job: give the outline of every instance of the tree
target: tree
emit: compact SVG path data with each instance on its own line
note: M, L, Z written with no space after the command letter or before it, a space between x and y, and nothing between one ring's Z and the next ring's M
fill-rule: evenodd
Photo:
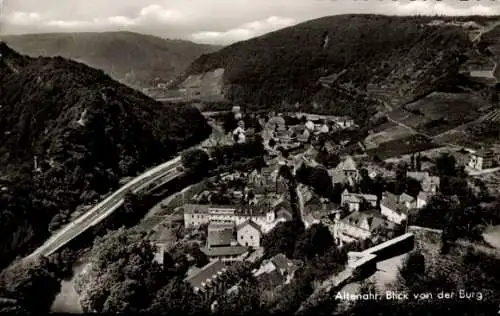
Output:
M421 187L421 183L417 180L412 178L407 178L406 187L406 193L413 197L416 197L422 189Z
M303 227L295 225L293 221L292 223L280 223L269 233L265 235L262 240L262 245L265 250L266 258L269 258L281 253L285 254L288 258L292 256L295 248L295 242Z
M90 269L86 273L79 276L76 281L76 290L82 298L81 304L84 311L108 312L126 311L130 312L139 311L149 306L151 293L156 293L168 280L168 275L162 271L161 267L153 261L156 250L149 240L145 239L143 234L135 234L124 229L119 229L97 240L91 251Z
M147 204L145 202L145 195L138 193L134 193L130 191L125 194L123 204L121 208L120 223L122 223L128 227L135 224L143 215L147 212L148 208Z
M412 251L408 256L399 270L399 274L404 284L408 287L410 287L416 283L420 279L424 276L425 270L425 257L418 251Z
M448 176L452 177L457 175L456 162L456 161L455 157L447 153L443 153L437 158L436 163L436 169L437 173L441 176Z
M279 167L278 175L282 177L288 181L292 181L294 177L292 172L289 166L287 165L283 165Z
M402 163L399 163L396 169L396 174L395 191L394 193L399 195L406 191L407 177L407 166L404 162L400 162Z
M268 142L269 146L272 148L274 148L275 144L276 146L276 142L272 137Z
M317 193L324 197L330 197L333 193L333 185L332 180L328 173L326 169L320 167L316 167L311 169L307 182L308 185L312 186Z
M229 133L233 131L237 128L238 124L238 122L235 117L234 113L230 112L229 112L225 114L224 113L223 119L223 123L222 121L223 128L226 133Z
M223 316L228 315L239 315L243 316L258 315L262 315L263 311L263 307L261 306L260 291L258 282L252 277L248 277L239 284L236 291L228 293L222 296L217 305L217 312L214 314Z
M293 258L300 259L305 259L309 260L316 256L324 254L327 249L335 245L334 240L329 230L326 226L320 224L316 224L304 231L301 236L298 237L295 247Z
M209 162L209 158L208 154L204 151L199 149L194 149L183 153L181 157L181 161L184 167L190 171L188 172L198 175L205 175L208 170Z
M311 168L308 167L304 164L303 164L297 169L296 174L296 180L300 183L307 184L309 179L309 176L311 172Z
M200 296L196 295L191 287L180 278L175 278L170 281L158 291L153 299L151 304L146 311L148 314L163 315L192 315L196 314L200 315L205 314L209 314L207 307L207 303L202 300Z
M368 170L364 168L363 167L360 171L361 180L360 181L359 188L361 192L361 193L365 194L372 193L372 179L369 177Z
M61 279L57 276L60 275L55 266L46 259L42 258L37 261L31 262L19 262L3 271L0 276L0 296L12 298L17 300L19 305L30 312L43 313L48 313L53 302L60 289L60 285Z
M416 171L420 172L422 167L422 158L420 153L418 153L418 154L415 161L415 167Z

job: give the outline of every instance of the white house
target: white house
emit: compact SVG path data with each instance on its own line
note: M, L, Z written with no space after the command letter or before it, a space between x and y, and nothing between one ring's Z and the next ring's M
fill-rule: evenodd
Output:
M347 156L345 160L344 160L334 169L327 170L332 179L333 184L338 183L348 184L352 186L353 185L358 182L360 177L356 162L354 160L351 156Z
M415 198L405 193L404 193L399 196L399 203L403 203L408 209L415 208L417 204L417 202Z
M248 220L237 226L236 231L237 229L237 242L241 245L247 247L256 247L254 248L260 247L260 240L262 233L260 226L251 220Z
M329 125L324 124L319 128L319 132L322 133L327 133L331 130L330 129L328 126Z
M420 209L424 208L428 203L433 195L433 194L422 191L421 191L417 197L417 208Z
M305 125L306 129L310 130L308 131L313 131L315 129L315 125L312 121L308 120L310 121L307 121Z
M224 205L220 206L214 205L205 205L187 204L182 207L184 211L184 223L186 228L193 228L198 227L203 224L207 224L210 222L226 223L231 222L238 226L248 220L252 220L260 226L263 233L266 233L273 228L277 221L277 219L274 208L272 204L268 206L259 204L255 205L242 206Z
M415 199L411 200L408 195L404 196L402 200L401 197L385 191L380 203L381 214L384 216L390 221L397 224L401 224L405 220L407 219L409 209L408 205L416 207L417 204Z
M347 205L350 212L359 211L361 207L361 204L366 203L372 207L376 207L378 199L376 195L366 194L362 194L350 193L346 188L341 195L341 205Z
M493 152L489 150L479 150L478 152L471 154L470 160L468 164L469 166L470 167L475 169L480 170L491 168L494 166L495 162L495 156Z
M337 217L334 222L332 232L333 236L337 243L341 245L345 243L349 243L358 240L365 240L371 238L377 233L379 229L391 229L391 225L384 220L377 212L370 211L368 212L354 212L341 219Z

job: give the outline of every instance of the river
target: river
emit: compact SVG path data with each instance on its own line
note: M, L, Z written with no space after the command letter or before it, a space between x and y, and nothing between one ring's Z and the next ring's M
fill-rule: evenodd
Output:
M78 265L73 268L73 277L69 280L61 280L61 291L56 297L51 307L51 311L57 313L62 313L79 314L83 313L80 303L79 298L74 288L74 282L77 276L81 271L83 269L83 265Z

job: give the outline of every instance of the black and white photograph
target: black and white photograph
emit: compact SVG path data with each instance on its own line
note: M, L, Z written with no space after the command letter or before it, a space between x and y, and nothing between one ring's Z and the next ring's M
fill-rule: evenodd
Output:
M0 0L0 315L69 314L223 316L285 315L289 316L500 315L500 15L500 2L496 0L119 0Z

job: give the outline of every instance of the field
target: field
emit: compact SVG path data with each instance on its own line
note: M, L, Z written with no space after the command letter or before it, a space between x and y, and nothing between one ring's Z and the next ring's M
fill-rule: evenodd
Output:
M440 143L453 143L465 147L475 149L479 149L484 146L489 147L500 144L499 139L499 128L495 120L489 121L484 121L478 120L473 122L472 122L434 137L434 141Z
M398 139L383 143L379 147L367 150L367 154L371 156L376 156L383 160L393 157L396 157L415 152L425 151L430 149L439 147L439 145L429 141L425 137L418 135L411 135L406 137Z
M491 105L486 101L480 97L469 93L433 93L415 102L406 105L402 108L393 111L388 114L390 118L413 128L425 134L432 135L437 135L459 126L465 123L470 122L479 118L489 110L491 109Z
M364 143L367 148L374 148L379 146L384 143L406 137L412 135L412 132L406 128L402 127L398 125L394 124L393 126L386 129L380 132L370 135L365 139Z

